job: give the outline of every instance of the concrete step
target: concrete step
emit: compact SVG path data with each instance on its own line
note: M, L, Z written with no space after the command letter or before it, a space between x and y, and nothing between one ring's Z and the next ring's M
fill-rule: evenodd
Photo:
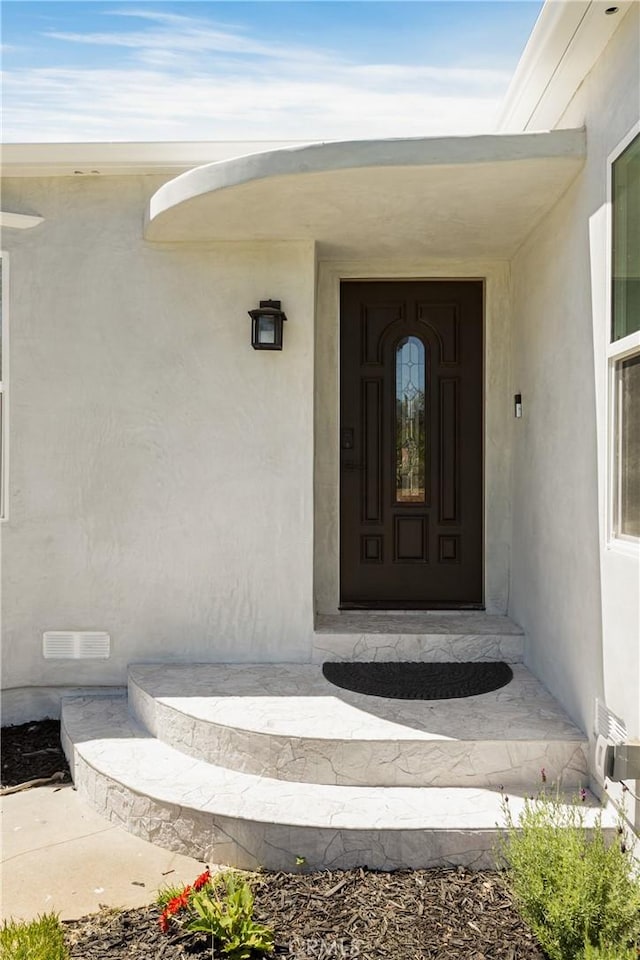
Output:
M587 784L587 739L556 702L522 664L513 664L514 680L495 692L469 698L433 701L394 700L352 693L327 682L319 665L279 664L181 664L133 664L129 670L129 707L138 722L160 740L190 756L247 773L290 781L359 786L444 786L536 789L544 767L548 780L569 789Z
M501 660L511 663L523 660L524 636L522 629L506 616L491 615L481 611L455 612L440 611L412 612L396 612L345 611L335 615L319 615L316 619L312 655L313 662L328 660L351 660L452 661Z
M62 737L78 792L99 812L150 842L213 863L225 863L244 868L296 869L297 858L303 858L308 868L348 868L359 865L385 869L464 865L478 869L492 866L499 829L496 825L504 821L499 791L479 788L347 786L292 782L229 769L192 758L151 736L130 717L125 699L78 698L62 704ZM523 804L523 794L508 792L509 807L516 817ZM590 794L584 803L591 823L598 805ZM614 830L615 819L605 811L604 822Z

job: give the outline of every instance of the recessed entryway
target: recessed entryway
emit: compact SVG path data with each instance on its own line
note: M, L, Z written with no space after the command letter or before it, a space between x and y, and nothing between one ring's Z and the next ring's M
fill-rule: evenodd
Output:
M341 283L340 310L340 601L341 607L400 608L482 607L483 598L483 282L476 280L350 281Z

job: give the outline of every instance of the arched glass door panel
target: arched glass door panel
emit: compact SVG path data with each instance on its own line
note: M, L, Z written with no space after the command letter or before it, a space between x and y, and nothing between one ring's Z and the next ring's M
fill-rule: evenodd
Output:
M426 451L425 406L425 385L426 375L425 346L418 337L410 336L401 340L396 347L395 405L396 487L396 502L400 504L425 503Z

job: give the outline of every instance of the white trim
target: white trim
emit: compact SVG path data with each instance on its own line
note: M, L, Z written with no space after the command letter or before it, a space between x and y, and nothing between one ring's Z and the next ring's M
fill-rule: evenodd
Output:
M608 165L612 165L613 161L622 153L640 131L640 120L635 123L609 154L607 160ZM610 183L609 181L608 188L608 199L611 200Z
M546 0L520 60L509 88L496 126L496 130L514 132L532 129L543 130L552 128L558 123L571 99L604 50L625 16L634 5L633 0L552 0ZM614 5L619 11L613 15L606 15L605 10Z
M508 608L509 570L507 531L511 524L510 484L513 420L511 405L504 405L504 397L512 392L508 365L509 347L505 340L509 335L509 267L505 261L468 259L455 260L366 258L362 260L334 260L319 258L317 262L315 362L314 470L314 605L318 613L335 614L339 608L339 483L339 324L340 282L348 280L476 280L484 283L483 476L483 596L487 613L502 615Z
M619 439L617 427L621 412L617 409L619 400L617 378L617 364L622 360L630 356L640 355L640 346L608 359L608 411L607 420L608 438L607 447L608 451L607 476L607 549L612 550L636 557L640 557L640 537L633 537L616 532L617 519L616 510L620 495L620 486L616 468L619 461L619 452L616 448L616 444ZM615 488L617 479L619 488Z
M30 229L44 222L44 218L40 216L22 214L5 211L0 211L0 227L4 228L25 229Z
M617 341L610 342L607 351L607 358L610 360L620 360L637 353L640 349L640 331L637 331ZM609 319L611 319L611 306L609 303Z
M617 414L616 407L617 401L616 364L620 361L640 353L640 330L612 342L612 327L613 213L613 164L640 133L640 121L637 121L608 155L606 163L606 198L605 315L605 334L607 341L605 353L607 392L606 442L607 458L606 481L606 548L636 557L640 557L640 538L633 538L617 535L615 531L615 506L617 502L615 485L617 457L616 444Z
M618 554L622 554L636 559L640 559L640 541L631 538L627 539L620 537L614 537L607 544L607 550Z
M543 5L517 66L503 103L496 129L501 130L525 130L534 111L577 31L589 7L589 0L576 0L568 4L547 2Z
M1 416L0 425L1 462L0 473L0 522L7 520L9 511L9 396L8 388L9 378L9 291L10 287L9 254L4 251L0 250L0 258L2 265L2 367L0 373Z

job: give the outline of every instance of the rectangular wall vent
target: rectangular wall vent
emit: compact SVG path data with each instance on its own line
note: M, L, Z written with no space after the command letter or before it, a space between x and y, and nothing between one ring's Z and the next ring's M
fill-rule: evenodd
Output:
M48 631L43 634L43 656L47 659L107 659L110 655L110 637L108 633L99 631Z
M617 744L624 743L627 739L627 731L626 726L622 720L618 717L598 699L595 700L595 734L604 738L612 744Z

